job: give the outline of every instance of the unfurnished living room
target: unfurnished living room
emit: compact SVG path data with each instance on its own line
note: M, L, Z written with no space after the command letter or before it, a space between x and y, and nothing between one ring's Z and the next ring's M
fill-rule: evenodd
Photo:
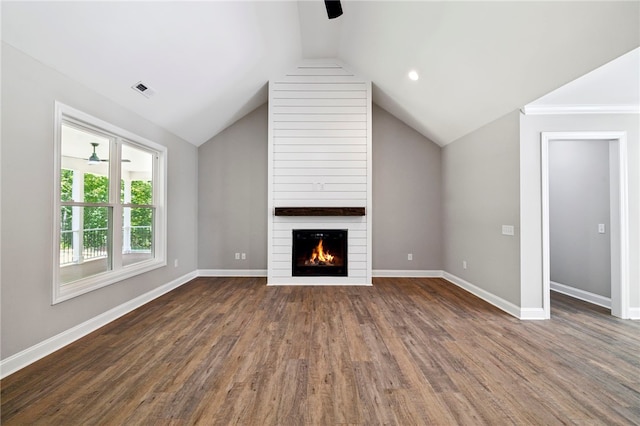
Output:
M640 425L640 1L250 1L1 1L0 420L3 425L169 424L316 425L583 425Z

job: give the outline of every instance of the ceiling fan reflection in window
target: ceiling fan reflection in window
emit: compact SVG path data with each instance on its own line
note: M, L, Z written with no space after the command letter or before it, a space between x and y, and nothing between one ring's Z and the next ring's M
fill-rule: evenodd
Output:
M100 159L97 154L96 151L96 147L99 146L99 143L93 142L89 144L91 144L93 148L93 151L91 155L88 160L88 164L91 165L99 164L102 162L107 162L110 160L108 159ZM128 159L123 159L120 161L125 162L130 162L130 160Z
M96 153L96 149L99 145L99 143L95 142L91 142L90 144L93 148L93 152L89 158L69 157L70 158L75 158L79 159L86 160L89 165L94 165L99 164L102 162L107 162L110 160L108 159L100 159ZM125 162L131 162L131 160L127 159L123 159L120 161Z

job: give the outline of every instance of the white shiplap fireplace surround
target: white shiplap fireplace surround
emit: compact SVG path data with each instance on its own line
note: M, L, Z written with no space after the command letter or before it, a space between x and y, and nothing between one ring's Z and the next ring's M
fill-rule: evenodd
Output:
M268 285L371 285L371 238L372 184L371 83L356 76L335 59L303 62L284 77L269 83L268 211ZM348 229L348 276L342 277L292 276L292 233L293 229ZM303 216L275 215L276 208L320 208L333 207L364 208L364 215L354 216L333 215Z

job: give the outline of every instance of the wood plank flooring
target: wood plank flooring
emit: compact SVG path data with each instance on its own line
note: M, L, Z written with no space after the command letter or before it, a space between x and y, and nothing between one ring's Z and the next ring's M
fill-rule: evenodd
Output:
M1 381L2 424L83 425L188 425L378 425L560 425L640 425L640 323L613 318L606 310L554 294L551 321L521 322L441 279L375 278L373 287L267 287L263 278L198 278Z

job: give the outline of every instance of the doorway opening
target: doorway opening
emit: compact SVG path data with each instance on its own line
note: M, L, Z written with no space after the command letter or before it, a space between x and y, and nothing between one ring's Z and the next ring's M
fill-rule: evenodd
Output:
M543 307L546 318L550 317L551 266L550 245L550 188L549 173L550 169L549 154L550 143L557 141L607 141L609 150L609 209L610 223L609 227L610 243L611 314L621 318L629 318L628 247L628 226L627 207L628 203L627 168L627 145L625 132L542 132L542 147L541 157L542 161L542 224L543 260Z

